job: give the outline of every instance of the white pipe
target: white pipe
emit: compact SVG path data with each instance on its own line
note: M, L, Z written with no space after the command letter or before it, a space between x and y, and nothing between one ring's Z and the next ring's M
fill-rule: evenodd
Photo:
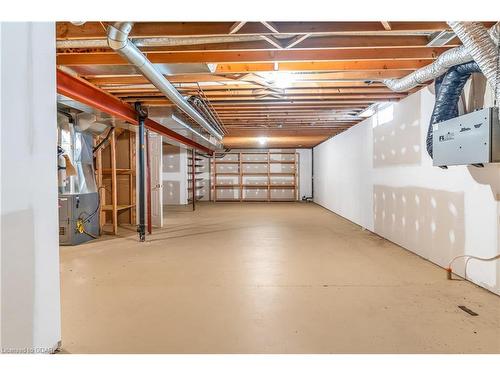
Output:
M145 56L128 38L128 36L133 26L132 22L118 22L108 27L108 41L109 47L113 49L141 71L145 77L169 99L197 123L218 140L222 140L222 135L198 113L176 89L154 66Z

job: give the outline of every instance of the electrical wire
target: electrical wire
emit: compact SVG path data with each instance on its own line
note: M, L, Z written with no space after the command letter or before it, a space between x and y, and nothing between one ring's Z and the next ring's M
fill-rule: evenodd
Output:
M464 279L467 280L467 270L468 262L472 259L483 261L493 261L499 259L500 259L500 254L498 254L490 258L485 258L464 254L466 255L460 255L455 257L449 262L447 270L448 275L448 279L451 279L452 267L453 262L458 259L463 258L467 258L465 262L464 275Z
M93 154L94 154L108 141L111 134L114 129L114 127L111 127L108 132L108 133L104 139L97 145L93 148Z

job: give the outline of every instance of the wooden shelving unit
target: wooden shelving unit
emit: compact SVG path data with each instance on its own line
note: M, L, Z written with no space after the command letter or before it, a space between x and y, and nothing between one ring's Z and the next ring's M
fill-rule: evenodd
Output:
M211 190L213 191L212 197L214 202L249 201L269 202L278 201L294 201L298 199L298 154L294 152L245 152L233 153L218 153L212 160Z
M96 178L99 191L100 207L100 233L105 233L104 226L107 224L111 225L111 231L106 233L117 235L119 223L136 224L136 150L135 133L122 129L115 128L111 130L109 142L96 152L95 156ZM95 145L100 143L104 136L99 136L95 138ZM121 214L125 212L126 218L122 217Z

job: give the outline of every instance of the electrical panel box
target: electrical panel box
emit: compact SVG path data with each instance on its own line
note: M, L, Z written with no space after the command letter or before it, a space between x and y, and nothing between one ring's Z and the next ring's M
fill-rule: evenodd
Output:
M479 110L442 122L433 125L433 165L441 167L455 165L476 165L500 162L500 125L499 121L498 108L493 107Z
M59 194L59 245L75 245L83 243L93 239L99 235L99 214L98 209L99 201L98 192L93 193L75 194Z

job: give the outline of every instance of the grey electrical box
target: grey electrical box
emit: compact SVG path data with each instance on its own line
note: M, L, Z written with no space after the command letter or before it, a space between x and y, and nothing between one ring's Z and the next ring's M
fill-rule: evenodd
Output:
M94 239L91 235L98 237L99 233L99 214L97 210L99 202L97 192L92 193L74 194L59 194L59 245L76 245ZM86 233L79 231L77 225L79 219L83 219L83 227Z
M483 164L500 162L500 128L498 112L498 108L494 107L479 110L439 123L433 125L433 166L439 166Z

